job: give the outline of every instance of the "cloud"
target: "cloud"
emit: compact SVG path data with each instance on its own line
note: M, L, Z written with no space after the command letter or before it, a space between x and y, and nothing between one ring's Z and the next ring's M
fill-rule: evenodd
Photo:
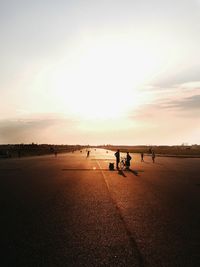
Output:
M143 94L147 96L145 97L150 100L147 104L150 105L156 106L160 108L167 108L184 107L189 110L193 108L197 108L198 110L199 104L200 86L200 82L199 80L197 81L192 81L184 83L176 84L168 87L164 87L151 85L146 86L143 90Z
M200 118L200 95L194 95L192 96L178 99L176 98L172 99L168 98L158 100L153 103L144 105L134 112L131 113L130 117L135 120L144 121L152 121L155 119L160 126L163 122L163 120L170 123L178 119L182 118L182 120L184 120L195 119Z
M172 125L178 124L183 121L187 119L188 125L192 120L192 125L194 125L194 121L200 117L200 81L190 81L190 82L173 85L170 87L148 86L144 88L143 93L149 101L139 106L136 110L132 110L129 115L129 117L132 121L137 122L140 124L148 124L148 127L152 127L152 125L162 125L166 123Z
M169 70L169 72L165 71L162 73L160 73L159 77L154 77L156 78L152 81L154 85L162 87L172 87L181 84L186 84L194 81L199 81L200 73L200 67L199 63L197 63L193 65L185 68L186 64L183 66L177 66L175 70Z
M72 129L76 128L77 121L67 119L63 117L56 114L36 114L29 117L19 119L5 120L0 120L0 143L30 143L34 142L45 143L49 143L58 142L59 136L65 135L65 139L67 144L67 135L71 133Z
M190 81L192 82L183 83L179 85L180 88L185 89L196 89L200 90L200 81Z
M200 112L200 95L193 95L195 96L188 97L180 100L170 101L167 102L162 104L161 107L163 107L169 109L174 109L182 111L190 111L199 110Z

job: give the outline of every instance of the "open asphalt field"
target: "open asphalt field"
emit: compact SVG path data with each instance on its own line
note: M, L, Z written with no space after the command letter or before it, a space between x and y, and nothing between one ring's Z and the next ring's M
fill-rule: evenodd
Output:
M114 152L101 149L91 149L90 155L87 159L85 150L72 153L36 157L0 160L0 193L1 251L0 266L38 266L95 266L168 267L200 267L200 159L157 157L154 164L149 156L144 157L145 162L140 162L140 155L132 154L131 171L108 171L108 162L115 162Z

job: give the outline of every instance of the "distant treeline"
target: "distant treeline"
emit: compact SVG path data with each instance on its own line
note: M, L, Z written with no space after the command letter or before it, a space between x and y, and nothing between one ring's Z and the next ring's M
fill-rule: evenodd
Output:
M152 152L150 151L154 151L157 155L167 155L182 156L180 155L187 156L200 156L200 145L196 145L186 146L182 145L178 146L169 146L165 145L157 146L147 146L143 145L139 146L130 146L118 145L120 146L114 145L103 145L105 146L100 146L98 147L104 148L110 150L116 151L118 148L122 152L141 153L146 153L148 154Z
M0 158L9 158L16 157L44 155L58 153L63 153L70 152L84 148L84 146L78 145L62 145L42 144L37 144L31 143L33 144L16 144L0 145Z
M18 157L35 156L64 153L71 152L84 149L90 147L83 145L65 145L43 144L37 144L33 143L31 144L12 144L0 145L0 158L13 158ZM103 148L109 150L115 151L119 148L121 152L139 153L150 154L153 150L157 155L182 156L195 156L200 157L200 145L193 145L189 146L184 145L176 146L149 146L141 145L137 146L111 145L103 145L99 146L93 146L99 148Z

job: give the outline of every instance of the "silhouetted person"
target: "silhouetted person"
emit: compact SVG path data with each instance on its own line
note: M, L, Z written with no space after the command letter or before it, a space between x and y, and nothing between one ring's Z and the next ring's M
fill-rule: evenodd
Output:
M127 152L126 159L126 169L129 170L130 166L130 162L132 158L129 153L130 152Z
M142 151L141 156L141 162L144 162L144 153Z
M116 158L116 168L119 169L120 156L120 152L118 148L117 152L114 153L116 154L114 154Z
M87 157L89 157L90 151L88 149L87 153Z
M155 153L156 152L152 151L152 158L153 164L155 161Z

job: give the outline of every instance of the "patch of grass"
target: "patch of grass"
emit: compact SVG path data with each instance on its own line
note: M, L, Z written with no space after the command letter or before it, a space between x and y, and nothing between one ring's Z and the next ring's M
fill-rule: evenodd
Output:
M108 145L110 146L105 146L101 147L103 148L115 151L118 149L122 152L139 153L151 154L152 149L157 155L170 156L181 156L192 157L197 156L195 157L200 157L200 145L188 146L119 146L112 146Z
M82 149L84 147L77 145L60 145L42 144L40 145L32 143L33 144L19 144L21 145L16 144L0 145L0 158L11 158L20 157L35 156L46 155L50 154L71 152L73 151Z

